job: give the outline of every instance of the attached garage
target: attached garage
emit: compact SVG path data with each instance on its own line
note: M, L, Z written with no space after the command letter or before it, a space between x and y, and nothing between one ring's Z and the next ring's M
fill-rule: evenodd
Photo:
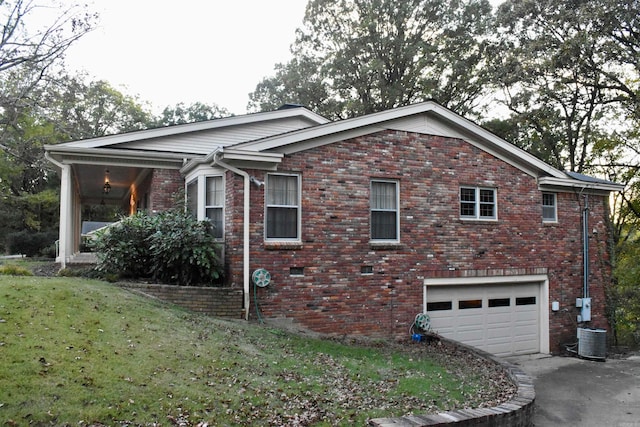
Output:
M424 285L424 308L431 319L431 329L440 335L500 356L540 353L549 353L548 332L548 281L546 276L501 276L446 279L426 279Z

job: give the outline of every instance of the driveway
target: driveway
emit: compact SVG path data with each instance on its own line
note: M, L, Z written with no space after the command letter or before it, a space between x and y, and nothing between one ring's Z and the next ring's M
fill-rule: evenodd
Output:
M640 356L631 356L624 359L608 359L604 361L593 361L576 358L539 355L509 358L507 360L519 366L522 370L533 378L536 393L534 423L535 427L560 426L601 427L640 427Z

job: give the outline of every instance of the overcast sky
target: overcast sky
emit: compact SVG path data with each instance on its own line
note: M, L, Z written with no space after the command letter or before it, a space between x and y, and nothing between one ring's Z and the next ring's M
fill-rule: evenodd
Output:
M182 0L178 1L150 0L89 0L89 7L100 14L99 28L78 41L68 52L66 62L73 70L85 70L93 80L105 80L124 93L152 103L155 112L160 112L165 106L183 102L187 104L198 101L208 104L216 103L236 114L245 114L249 95L264 77L273 75L274 64L290 59L289 47L295 39L295 29L301 27L307 0Z
M295 39L295 30L302 25L307 0L86 0L91 11L98 12L100 16L98 28L82 38L69 49L66 63L75 71L86 71L93 80L105 80L126 95L137 96L144 102L149 102L155 114L182 101L187 104L198 102L220 105L236 115L246 113L248 95L264 77L273 76L275 63L288 61L291 57L289 48ZM489 0L495 7L502 0ZM79 0L59 0L70 4Z

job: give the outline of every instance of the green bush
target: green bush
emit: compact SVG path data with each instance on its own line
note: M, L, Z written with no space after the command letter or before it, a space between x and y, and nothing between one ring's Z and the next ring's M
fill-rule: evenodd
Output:
M153 277L164 283L175 283L186 285L208 284L219 278L222 267L218 255L218 246L213 236L211 223L207 221L197 221L189 214L174 210L161 213L155 217L155 230L149 239L152 258Z
M125 278L146 278L151 277L151 266L152 256L149 250L148 240L153 232L153 218L145 213L141 212L134 215L124 218L118 223L98 233L91 244L98 260L97 269L104 274L116 274Z
M32 276L33 274L31 271L23 267L18 266L16 265L9 264L5 265L0 265L0 275L24 276Z
M93 246L98 258L98 270L106 276L116 274L126 278L149 278L164 283L183 285L210 285L221 276L222 267L218 254L218 245L211 232L211 224L206 221L198 221L186 213L178 210L173 210L154 215L140 213L126 218L98 235Z
M49 248L53 247L58 237L57 232L36 232L25 230L19 232L11 233L7 236L7 248L9 253L25 255L29 257L33 257L45 253L45 254L50 252Z

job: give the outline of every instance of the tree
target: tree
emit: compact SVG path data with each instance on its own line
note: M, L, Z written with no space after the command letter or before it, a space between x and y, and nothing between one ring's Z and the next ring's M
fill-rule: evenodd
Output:
M226 109L215 104L209 105L200 102L196 102L188 106L183 103L179 103L172 107L166 106L160 116L155 119L153 123L153 127L159 127L179 124L183 124L211 120L219 118L231 116L231 113Z
M502 4L497 11L498 41L493 48L492 73L504 96L504 102L513 114L511 118L514 125L520 127L521 135L516 141L524 148L540 155L546 161L558 168L585 173L593 163L592 148L596 140L605 133L603 122L612 111L612 95L601 86L603 75L583 65L582 58L594 57L601 48L602 42L601 34L593 31L593 19L590 15L592 4L588 1L556 2L549 0L511 0Z
M293 58L289 63L276 65L276 76L263 79L251 96L250 108L263 110L274 109L286 102L307 104L320 113L332 118L344 118L379 111L428 99L433 99L462 114L470 113L483 90L486 74L479 72L484 61L487 36L492 17L490 3L485 0L412 0L400 2L392 0L311 0L307 7L303 28L298 30L296 40L292 48Z
M594 73L598 73L601 77L599 84L601 89L613 92L617 95L616 100L621 102L633 115L636 120L640 119L640 79L640 63L637 58L640 53L640 22L638 18L640 14L640 5L639 1L617 0L592 0L589 11L593 17L593 30L602 36L602 42L599 46L599 50L593 56L580 58L584 67Z
M50 2L48 6L40 5L32 0L0 0L0 24L2 30L0 36L0 139L0 148L3 148L5 132L19 119L22 110L31 106L35 99L31 94L47 78L52 67L56 64L60 64L67 49L75 42L92 29L96 15L88 13L85 8L76 5L70 6ZM42 19L47 23L43 26L37 26L37 22Z
M45 87L40 96L39 108L42 116L50 121L58 134L58 142L98 137L113 134L145 129L154 123L154 118L148 109L138 98L127 95L114 88L107 81L86 81L86 77L82 75L72 76L64 75Z

